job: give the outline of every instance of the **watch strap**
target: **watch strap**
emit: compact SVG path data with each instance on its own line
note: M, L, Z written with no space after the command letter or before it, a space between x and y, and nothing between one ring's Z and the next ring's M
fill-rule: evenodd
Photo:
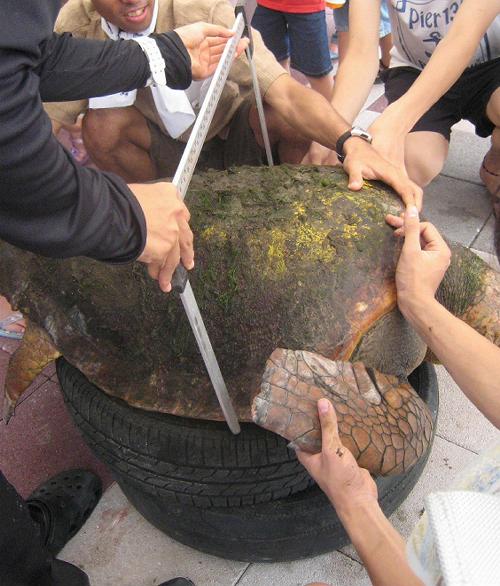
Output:
M146 55L147 56L150 68L152 81L155 86L166 86L165 63L160 50L155 40L149 37L143 36L133 38L133 40L139 44Z
M372 138L369 133L361 128L355 126L350 129L342 134L337 140L335 150L337 154L339 161L343 163L345 156L344 149L344 145L347 140L352 137L360 138L364 140L369 143L372 143Z

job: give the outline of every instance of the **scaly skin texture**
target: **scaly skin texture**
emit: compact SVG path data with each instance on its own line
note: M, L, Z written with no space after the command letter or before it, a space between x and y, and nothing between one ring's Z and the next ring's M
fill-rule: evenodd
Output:
M317 401L323 397L329 398L336 410L341 442L353 453L359 464L375 475L391 475L406 473L427 449L432 435L432 417L426 405L408 383L399 381L396 377L379 373L373 370L367 370L363 364L329 360L317 354L308 352L276 349L267 363L260 392L253 401L252 414L255 423L290 440L292 445L306 451L315 453L321 451L321 430L317 410Z
M62 354L55 348L52 341L45 331L26 319L26 326L22 343L11 356L5 382L5 393L3 413L4 420L8 422L13 412L18 399L40 372L52 361Z

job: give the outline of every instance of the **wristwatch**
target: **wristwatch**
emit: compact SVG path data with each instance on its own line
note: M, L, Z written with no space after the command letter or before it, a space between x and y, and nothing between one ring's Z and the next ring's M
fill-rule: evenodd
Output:
M134 37L133 40L139 44L146 55L148 60L151 73L151 77L150 80L154 86L166 86L165 63L157 44L155 40L149 37L143 36L141 37ZM148 81L148 86L151 85Z
M354 126L352 128L341 135L337 141L335 149L339 160L343 162L345 158L344 148L344 144L349 138L353 137L357 137L362 139L369 143L373 142L372 141L372 137L367 131L360 127Z

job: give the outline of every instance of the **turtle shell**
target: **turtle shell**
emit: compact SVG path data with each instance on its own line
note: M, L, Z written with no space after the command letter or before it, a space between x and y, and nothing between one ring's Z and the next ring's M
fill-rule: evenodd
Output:
M328 358L347 360L354 356L380 369L375 356L384 338L375 325L389 321L384 331L397 329L390 322L396 306L394 275L401 245L383 219L387 212L399 213L402 204L388 187L366 183L360 192L349 192L344 172L330 168L280 166L272 168L244 167L225 172L211 171L193 178L186 200L195 237L196 267L190 274L191 284L228 388L242 420L251 420L250 404L259 387L267 359L277 347L316 352ZM163 294L139 262L125 266L107 265L84 258L57 260L43 258L2 243L0 287L16 306L47 333L59 351L101 389L139 408L209 419L223 419L180 299L176 294ZM406 347L397 336L415 337L412 331L396 333L395 349ZM404 360L403 349L392 358L395 371Z

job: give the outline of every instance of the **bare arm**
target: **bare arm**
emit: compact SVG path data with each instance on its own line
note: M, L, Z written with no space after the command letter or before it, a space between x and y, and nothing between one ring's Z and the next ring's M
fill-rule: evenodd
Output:
M329 102L317 92L303 86L288 75L282 75L270 86L264 98L291 126L304 136L330 149L335 149L337 139L351 126L333 108ZM394 188L405 202L421 206L422 192L414 183L409 180L404 170L397 168L379 155L372 146L360 138L351 137L344 144L345 159L344 168L349 177L349 189L360 190L364 179L379 179Z
M349 0L349 16L348 47L336 74L332 102L333 107L351 124L361 110L367 98L378 71L379 63L378 53L380 14L380 0L369 2L365 0Z
M313 455L299 450L298 458L328 497L334 507L350 538L365 565L374 586L393 586L403 584L407 586L422 586L422 582L415 576L406 559L406 550L404 541L385 516L378 503L376 485L367 470L359 467L351 452L340 442L336 415L333 407L329 401L323 398L318 401L318 412L321 424L322 436L322 452Z
M381 154L393 161L401 157L405 136L420 118L453 84L459 78L470 62L485 32L500 12L500 0L464 0L456 15L452 25L444 39L439 43L426 66L408 91L399 99L389 106L371 127L375 145Z
M389 223L397 228L397 235L405 234L405 242L398 265L396 276L398 292L398 304L401 311L446 368L463 392L496 427L500 429L500 349L461 320L450 313L435 299L435 292L449 264L450 252L446 244L433 225L425 222L420 224L416 212L412 216L407 210L404 221L394 216L388 216Z

